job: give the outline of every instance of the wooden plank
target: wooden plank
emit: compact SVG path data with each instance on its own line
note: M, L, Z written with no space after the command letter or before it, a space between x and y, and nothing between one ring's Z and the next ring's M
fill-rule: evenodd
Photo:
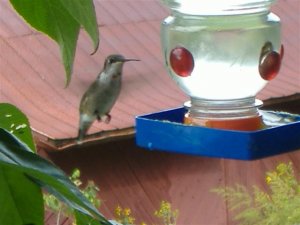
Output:
M85 181L91 178L100 188L100 196L103 201L103 206L99 209L106 217L112 218L115 207L118 205L131 208L137 220L136 225L143 221L149 224L158 224L158 220L153 215L154 211L158 208L162 200L166 200L171 202L174 209L179 209L178 225L184 224L189 225L193 224L202 225L226 225L226 210L224 202L219 197L212 193L210 193L210 189L224 183L224 165L223 160L164 153L147 151L136 147L134 139L128 139L119 141L95 145L88 148L76 149L71 149L67 151L55 152L48 153L48 157L68 173L75 167L79 168Z
M231 187L237 184L245 185L250 191L254 184L263 190L268 191L265 181L265 173L274 169L279 163L293 161L296 173L300 175L300 151L268 158L262 160L250 161L226 160L167 153L154 151L149 151L136 147L133 139L127 139L100 144L80 149L71 149L67 151L48 153L48 157L68 173L75 167L81 170L84 181L93 179L100 188L99 196L103 199L103 206L99 209L107 218L112 218L117 205L131 208L137 219L137 224L142 221L147 222L147 224L158 223L158 220L153 217L153 213L159 206L161 200L166 200L172 203L172 207L179 210L178 225L231 225L238 224L232 221L235 214L228 211L227 206L221 197L209 191L213 188L223 186Z

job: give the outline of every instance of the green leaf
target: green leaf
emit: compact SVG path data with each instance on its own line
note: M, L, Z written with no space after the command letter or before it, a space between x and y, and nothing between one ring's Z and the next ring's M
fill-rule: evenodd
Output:
M7 168L0 165L0 205L4 206L0 215L0 224L12 224L17 225L30 224L41 225L43 224L44 212L43 202L41 190L37 185L32 182L21 172L10 169L12 168ZM27 118L21 111L11 104L5 103L0 103L0 127L9 132L24 143L18 142L18 146L25 146L28 151L35 151L35 148L29 123ZM29 204L32 207L28 207Z
M1 207L0 220L0 224L6 224L21 225L28 224L43 225L44 219L44 213L43 200L41 191L40 187L35 184L28 179L24 174L10 168L0 166L0 203Z
M93 218L89 217L86 215L81 213L80 211L74 210L74 214L76 222L76 225L99 225L99 222Z
M19 109L12 105L7 103L0 103L0 128L3 128L17 137L24 143L28 144L27 145L31 150L35 152L35 147L29 123L27 118Z
M77 41L81 24L86 31L87 31L94 43L94 47L96 52L99 42L99 37L94 6L92 0L77 0L75 1L67 0L9 0L15 9L31 26L39 31L44 33L54 40L59 45L66 74L66 86L69 84L71 77Z
M93 41L94 47L94 52L96 52L98 48L99 44L99 34L96 16L93 0L61 0L61 2L64 6L78 23L82 25L85 30L90 36L90 37Z
M111 225L103 216L82 194L79 190L62 171L46 160L33 153L14 136L5 130L0 128L0 165L14 169L27 175L27 176L38 184L45 188L52 194L64 202L70 207L86 215L96 219L104 225Z

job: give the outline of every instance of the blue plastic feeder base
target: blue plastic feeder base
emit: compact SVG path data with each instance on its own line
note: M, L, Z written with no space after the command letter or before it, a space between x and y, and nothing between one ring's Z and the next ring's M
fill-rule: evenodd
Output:
M242 160L253 160L289 152L300 149L300 116L296 118L294 122L287 124L255 131L237 131L217 129L204 127L187 125L183 124L183 120L185 112L185 108L179 108L136 117L136 141L138 146L151 150L159 150L176 153L191 154L191 155Z

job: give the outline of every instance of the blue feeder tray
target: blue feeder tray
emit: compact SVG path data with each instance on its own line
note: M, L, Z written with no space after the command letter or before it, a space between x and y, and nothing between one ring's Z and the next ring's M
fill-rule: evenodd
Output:
M285 113L271 112L271 116L283 119L289 115L291 122L279 124L276 126L256 131L237 131L217 129L197 126L186 125L182 123L186 110L183 108L179 108L136 117L136 141L138 146L146 148L150 150L161 150L170 152L188 154L201 156L245 160L252 160L266 157L289 152L295 150L300 149L300 115L293 115Z

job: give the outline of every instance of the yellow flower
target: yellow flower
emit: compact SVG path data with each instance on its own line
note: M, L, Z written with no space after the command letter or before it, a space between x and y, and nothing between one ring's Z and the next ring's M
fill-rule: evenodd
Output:
M119 217L121 216L122 208L119 206L117 206L115 210L115 214L118 218Z
M128 208L126 208L123 210L123 214L126 216L130 216L131 212L132 211Z
M266 183L269 184L271 183L272 179L270 176L266 176Z
M155 211L155 215L159 217L163 217L165 215L169 214L171 210L171 206L169 202L163 201L162 200L159 211Z
M130 216L127 217L128 221L129 224L134 224L135 218L134 218Z

